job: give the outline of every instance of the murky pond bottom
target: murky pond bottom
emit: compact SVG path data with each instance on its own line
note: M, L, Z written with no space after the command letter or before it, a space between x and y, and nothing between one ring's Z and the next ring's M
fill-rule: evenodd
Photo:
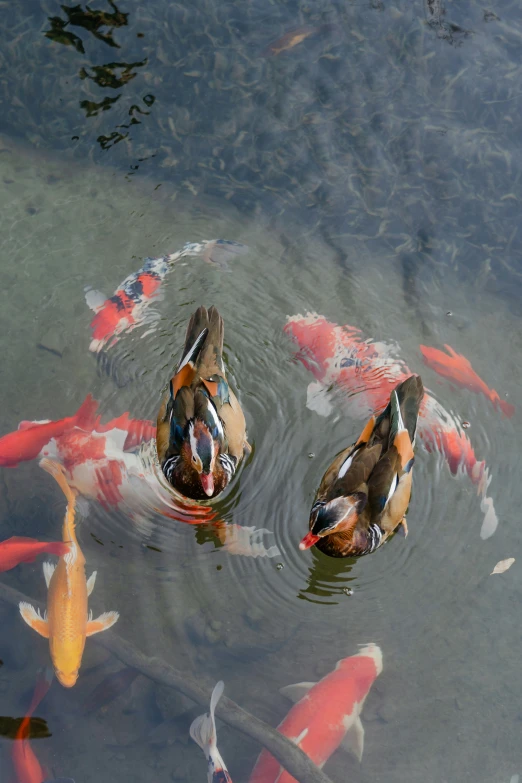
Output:
M245 412L253 453L232 486L212 508L223 526L244 528L242 546L220 534L215 522L188 525L159 513L136 477L125 503L117 507L91 499L82 504L78 535L90 571L99 572L91 603L95 614L112 608L120 612L116 631L148 655L157 655L211 687L223 678L227 695L269 724L278 725L290 706L278 689L296 681L317 681L363 644L374 642L382 648L384 667L364 707L365 749L362 765L339 750L324 768L333 781L468 780L503 783L520 770L519 630L521 577L516 567L504 575L488 576L498 560L518 554L522 538L515 510L522 499L515 477L517 416L507 420L482 397L450 386L423 365L419 345L449 344L470 359L483 378L514 403L520 379L520 339L514 317L483 289L465 290L447 269L443 277L421 269L414 283L405 279L392 251L369 254L362 243L338 239L346 253L345 265L317 233L302 226L275 227L237 213L227 204L182 196L152 181L125 182L111 171L67 166L4 141L0 162L1 248L3 263L0 315L3 374L1 434L15 430L21 420L57 419L74 414L89 392L98 401L103 423L123 415L154 422L162 391L181 351L187 320L199 304L216 304L225 321L225 360ZM452 476L442 456L418 448L407 540L397 536L370 558L337 561L298 549L317 484L333 455L361 432L357 405L340 389L330 389L328 416L307 407L307 388L314 380L284 328L288 316L317 312L336 324L350 324L378 342L388 342L448 410L471 423L467 431L478 459L486 459L499 528L486 542L479 537L485 511L468 475ZM53 736L32 742L39 759L56 776L71 776L77 781L204 780L206 766L199 748L188 740L188 727L199 707L138 675L110 704L90 697L97 685L121 664L88 639L79 680L70 692L55 683L38 712L48 723ZM147 257L174 252L188 242L217 238L235 240L250 248L223 270L196 256L176 265L165 281L153 331L144 326L122 336L105 366L89 350L91 313L84 300L86 286L111 293ZM0 538L16 535L57 538L66 504L48 475L33 460L0 472ZM25 626L16 610L1 604L0 681L2 715L22 715L30 698L37 668L49 664L47 643ZM235 781L247 781L260 747L219 723L219 748ZM3 581L37 601L46 598L40 561L3 575ZM2 769L9 770L10 740L1 740Z

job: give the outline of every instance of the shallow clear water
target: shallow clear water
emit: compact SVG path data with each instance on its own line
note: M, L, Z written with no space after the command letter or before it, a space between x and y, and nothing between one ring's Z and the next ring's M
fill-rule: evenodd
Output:
M520 21L516 4L447 3L444 15L434 3L272 4L152 3L102 7L113 17L73 16L56 3L8 5L0 24L4 77L0 88L5 132L0 149L0 197L2 400L0 435L15 430L20 421L72 416L89 391L98 400L104 423L128 411L137 419L155 420L161 393L182 347L186 321L199 304L215 304L225 319L226 366L246 413L253 454L214 510L221 523L187 525L168 517L156 496L147 451L132 463L129 495L118 509L91 498L82 507L79 537L89 571L99 571L91 604L95 613L117 608L121 615L115 630L147 654L159 656L209 686L223 678L228 696L275 727L289 710L278 688L293 682L318 680L362 644L375 641L383 651L384 670L368 695L362 718L366 731L363 763L338 750L324 768L332 781L472 781L506 783L520 770L520 546L518 466L521 242L518 234L520 191ZM332 456L361 432L359 400L337 387L329 390L326 417L306 406L313 377L283 329L289 316L309 312L361 329L365 337L390 344L448 412L470 423L467 433L478 460L486 460L498 529L485 541L480 535L486 511L468 475L452 476L442 456L418 447L407 539L396 537L369 558L338 561L298 550L315 490ZM85 781L205 780L205 759L187 734L191 719L202 710L175 693L139 676L116 700L83 715L91 691L122 664L88 639L79 682L70 692L55 684L36 713L48 721L52 737L31 742L50 774ZM155 331L144 326L122 337L103 365L89 350L91 313L83 298L87 285L109 294L147 257L178 251L187 242L221 237L248 245L224 270L194 256L176 264L164 282ZM14 534L56 539L66 504L50 478L34 461L0 472L0 540ZM39 667L48 665L48 644L23 624L17 611L0 603L0 714L24 715ZM442 380L423 364L419 344L441 347L446 343L468 358L481 378L518 408L509 420L484 397ZM234 781L247 781L260 748L219 721L218 743ZM1 581L40 601L46 594L40 561L3 574ZM290 50L273 53L282 34L302 27L311 34ZM11 778L11 740L0 739L2 780ZM511 556L518 560L508 573L489 577L496 562ZM147 479L131 474L139 463Z

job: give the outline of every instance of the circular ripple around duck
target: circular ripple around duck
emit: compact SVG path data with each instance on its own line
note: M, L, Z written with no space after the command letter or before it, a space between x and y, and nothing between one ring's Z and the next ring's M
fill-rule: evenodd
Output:
M301 553L297 546L308 528L308 517L316 487L334 454L358 436L361 426L350 414L354 400L343 404L343 393L336 391L334 413L325 420L306 408L306 386L314 379L292 356L293 347L282 331L291 300L295 309L301 299L304 312L314 300L318 281L314 272L284 279L278 259L266 257L263 278L256 271L258 253L240 261L237 274L228 274L195 260L176 268L166 282L156 330L138 329L123 338L114 348L114 365L140 367L128 383L110 385L103 401L103 412L112 417L129 409L131 416L155 419L161 396L180 354L189 317L199 304L216 304L225 321L225 360L231 385L236 389L245 412L253 453L222 497L210 505L214 517L199 525L185 525L158 509L155 496L137 492L139 525L123 513L119 518L107 511L103 522L109 531L115 527L146 546L155 547L167 558L192 557L195 564L194 590L203 600L212 590L211 570L218 565L227 570L229 580L246 601L260 603L264 612L293 613L305 602L320 611L325 606L349 607L363 593L367 612L381 612L381 598L389 581L411 570L414 550L427 547L442 561L448 551L462 547L462 526L452 523L454 515L480 517L480 501L466 475L453 480L440 456L426 454L420 445L415 467L413 496L409 512L410 535L405 541L398 535L373 555L358 559L330 559L316 551ZM465 417L474 423L469 433L483 454L489 449L479 412L468 405ZM269 268L276 269L279 275L277 287L271 279ZM470 535L479 535L475 520ZM313 619L318 615L311 609L305 617ZM280 554L268 558L276 546ZM153 531L146 533L146 521ZM439 546L443 530L444 547Z

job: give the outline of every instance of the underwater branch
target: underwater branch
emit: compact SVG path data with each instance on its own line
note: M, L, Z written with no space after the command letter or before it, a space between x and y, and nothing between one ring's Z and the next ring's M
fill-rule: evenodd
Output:
M216 713L225 723L257 741L267 749L299 783L333 783L328 776L314 764L306 754L292 742L267 724L246 711L230 699L223 697L217 706ZM206 709L209 703L212 687L204 688L184 673L159 658L144 655L131 643L123 639L111 630L92 639L92 643L97 643L111 652L124 664L134 668L151 680L174 689L191 699ZM0 583L0 600L17 607L21 601L30 602L29 598L17 590ZM30 599L32 604L43 610L45 607Z

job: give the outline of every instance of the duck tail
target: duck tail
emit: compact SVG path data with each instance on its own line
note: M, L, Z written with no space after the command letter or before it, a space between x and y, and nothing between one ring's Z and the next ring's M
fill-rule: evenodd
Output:
M211 698L209 713L201 715L194 720L190 727L189 732L191 737L199 746L208 758L212 749L216 750L217 744L217 737L215 721L215 709L224 690L224 685L223 681L219 681L214 688Z

